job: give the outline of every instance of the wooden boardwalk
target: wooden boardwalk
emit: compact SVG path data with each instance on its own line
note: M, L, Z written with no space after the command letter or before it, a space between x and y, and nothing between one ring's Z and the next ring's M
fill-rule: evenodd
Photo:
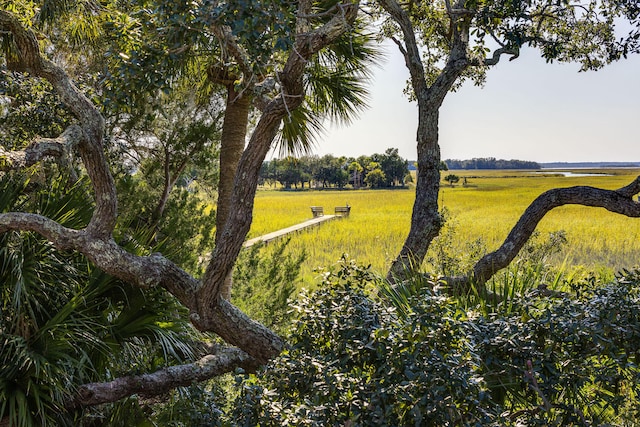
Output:
M340 215L325 215L313 218L286 228L270 233L245 241L243 245L244 248L248 248L258 243L262 242L267 243L271 241L282 237L288 234L312 227L327 221L343 217Z

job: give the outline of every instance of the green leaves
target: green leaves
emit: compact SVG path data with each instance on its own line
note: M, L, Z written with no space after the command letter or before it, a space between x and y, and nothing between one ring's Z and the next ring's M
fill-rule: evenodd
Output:
M245 313L268 327L277 331L287 330L290 326L291 313L289 305L298 287L300 267L307 257L304 252L296 257L286 251L289 240L285 240L280 243L274 243L266 247L256 245L241 253L237 262L233 275L232 302Z
M71 122L71 115L53 93L50 85L46 82L32 79L25 74L11 72L6 70L0 70L0 144L8 149L23 149L35 136L46 137L58 137ZM2 111L6 102L6 114Z
M143 372L162 366L170 360L194 359L194 351L189 343L192 330L179 304L161 289L143 292L95 270L87 259L75 253L59 252L52 244L30 232L10 232L0 235L0 420L6 417L16 426L77 425L67 407L76 387L86 382L111 380L116 376L131 372L133 366ZM6 175L0 181L0 211L28 210L46 215L68 226L83 226L90 218L92 207L86 200L86 184L81 182L65 188L60 178L45 189L34 178L31 182Z
M601 286L591 281L582 283L579 297L566 296L550 299L531 292L507 313L481 316L472 308L462 311L456 301L439 293L432 282L404 283L391 288L382 286L376 299L366 292L379 281L369 270L344 258L326 274L319 291L304 294L295 307L297 315L290 339L291 347L256 377L244 380L233 414L240 425L340 425L344 424L379 425L621 425L637 418L640 371L637 360L640 346L640 273L627 271L612 283Z
M370 270L344 258L326 274L320 289L312 294L304 293L295 307L297 313L296 326L290 338L291 347L267 368L257 386L249 382L242 391L241 400L236 402L241 425L299 425L303 424L340 425L347 423L362 425L442 425L455 419L484 421L483 411L477 412L478 394L471 355L466 348L458 320L449 315L451 306L443 299L435 298L417 306L414 312L402 319L368 296L366 289L372 289L379 280Z

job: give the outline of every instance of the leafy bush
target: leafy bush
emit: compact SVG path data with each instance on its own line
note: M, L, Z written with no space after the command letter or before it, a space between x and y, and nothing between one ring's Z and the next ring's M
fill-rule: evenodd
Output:
M323 425L631 425L640 414L640 371L637 364L640 351L640 272L626 272L611 283L603 285L592 279L574 285L573 292L551 297L533 290L508 312L480 315L480 310L461 310L456 300L438 293L436 286L415 286L409 309L400 310L388 299L389 291L374 296L366 290L379 286L380 280L367 269L343 258L337 269L327 273L318 292L304 294L295 308L297 326L291 333L290 346L259 375L238 377L239 395L231 415L234 424L246 426Z
M505 317L481 317L473 321L474 347L483 360L483 371L493 387L495 399L505 404L513 419L539 425L600 425L608 423L624 423L637 418L640 408L638 400L640 373L637 364L640 347L640 274L627 272L610 285L598 286L591 280L577 286L580 290L577 298L566 294L562 297L550 299L532 294L524 303L521 311Z
M297 325L290 338L291 347L272 363L259 378L247 378L241 385L241 393L232 416L239 425L442 425L449 423L473 423L489 421L489 415L481 404L487 394L483 391L482 380L475 372L479 362L470 351L458 317L448 299L433 295L424 295L430 303L421 305L403 322L389 309L366 294L365 288L379 281L368 268L363 268L343 258L337 270L326 274L321 289L312 294L304 293L295 308Z

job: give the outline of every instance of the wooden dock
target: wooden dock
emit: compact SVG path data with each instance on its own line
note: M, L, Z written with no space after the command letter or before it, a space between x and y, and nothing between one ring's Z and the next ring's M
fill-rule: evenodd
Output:
M340 215L324 215L322 216L318 216L313 218L286 228L270 233L245 241L243 245L244 248L248 248L258 243L262 242L267 243L271 241L282 237L288 234L306 229L307 228L315 226L327 221L343 217Z

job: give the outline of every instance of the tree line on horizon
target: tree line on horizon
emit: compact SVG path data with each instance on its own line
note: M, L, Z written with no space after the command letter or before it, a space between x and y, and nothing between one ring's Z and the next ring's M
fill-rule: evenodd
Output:
M460 169L464 170L483 169L541 169L542 167L539 163L532 161L528 161L512 159L511 160L499 159L492 157L486 158L474 158L466 160L448 159L444 160L445 163L448 169Z
M398 148L388 148L383 154L377 153L370 156L363 155L356 158L342 156L338 157L328 154L323 156L313 155L302 156L298 158L290 156L279 159L278 158L263 162L259 177L261 185L274 186L278 183L285 189L324 188L343 188L348 185L358 188L384 188L401 187L412 178L409 172L409 162L398 154Z

